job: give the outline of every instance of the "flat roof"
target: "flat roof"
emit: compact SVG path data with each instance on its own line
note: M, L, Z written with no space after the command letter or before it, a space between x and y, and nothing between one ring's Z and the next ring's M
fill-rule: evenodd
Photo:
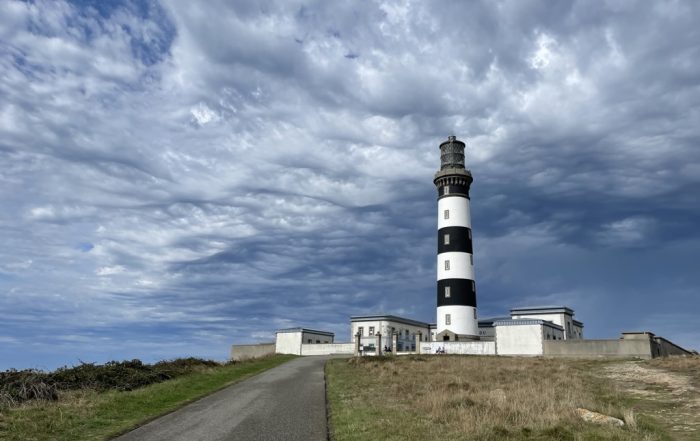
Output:
M392 315L384 314L380 314L376 315L366 315L350 316L351 322L378 321L391 321L406 324L428 328L430 327L430 324L428 323L415 320Z
M577 320L573 319L572 318L572 323L576 326L583 328L584 327L583 323Z
M292 328L280 329L275 332L278 333L292 333L296 332L309 333L321 335L334 336L333 332L314 330L313 329L297 327L298 328Z
M507 320L511 320L511 316L504 316L502 317L498 317L479 319L478 322L478 326L481 327L492 327L494 323L494 322L498 321Z
M540 313L563 313L568 314L573 316L574 312L572 309L565 306L555 305L547 305L543 306L534 306L518 307L510 309L511 315L521 313L527 313L531 314Z
M494 322L494 326L512 326L535 325L541 325L564 331L564 328L549 321L540 319L511 319L509 320L501 320Z

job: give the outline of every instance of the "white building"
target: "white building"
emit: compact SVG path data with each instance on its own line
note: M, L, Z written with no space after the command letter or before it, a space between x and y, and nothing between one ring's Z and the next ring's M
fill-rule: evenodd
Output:
M286 354L302 355L302 344L330 344L334 343L334 333L330 332L314 330L305 328L290 328L276 331L275 353Z
M430 324L423 322L391 315L363 315L363 316L351 316L351 340L354 344L357 338L360 338L362 347L375 347L378 341L377 336L379 334L383 337L381 345L390 348L395 351L414 351L416 347L416 336L419 335L419 341L430 341ZM396 348L394 348L394 340L396 340Z
M542 306L538 307L523 307L511 309L511 319L540 319L548 321L558 325L565 330L563 338L566 340L571 339L583 339L583 323L573 319L574 313L573 309L563 306Z
M494 323L496 350L498 355L544 355L544 340L564 340L564 328L547 320L537 319L510 319L495 321Z

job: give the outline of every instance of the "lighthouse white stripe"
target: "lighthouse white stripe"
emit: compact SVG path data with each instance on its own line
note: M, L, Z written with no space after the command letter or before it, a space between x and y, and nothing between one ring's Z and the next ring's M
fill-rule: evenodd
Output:
M453 226L462 226L471 228L470 213L469 199L462 197L446 197L438 200L438 229ZM445 210L449 210L449 218L445 220Z
M478 320L474 320L474 312L476 308L470 306L454 305L449 305L445 306L441 306L437 308L437 334L447 329L456 334L478 336ZM450 320L451 324L447 325L445 322L447 314L450 314Z
M437 259L437 280L454 278L469 279L474 280L474 273L469 253L459 252L447 252L438 254ZM446 270L445 260L449 260L449 270Z

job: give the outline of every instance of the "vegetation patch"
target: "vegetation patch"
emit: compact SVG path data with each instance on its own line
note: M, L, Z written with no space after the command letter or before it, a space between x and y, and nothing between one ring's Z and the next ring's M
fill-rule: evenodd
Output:
M192 401L294 358L286 355L276 355L268 357L240 362L220 364L212 361L192 359L182 359L148 365L135 361L113 362L102 365L83 364L74 368L64 368L51 373L32 371L10 371L3 373L1 386L7 395L24 396L0 408L0 439L10 441L44 441L105 440L139 426L157 417L173 411ZM22 390L39 389L41 384L54 389L54 394L32 396Z
M627 406L625 396L617 391L607 379L593 373L599 361L581 361L558 359L463 356L437 356L416 358L403 356L382 358L368 357L329 361L326 367L332 434L334 441L367 440L587 440L664 440L668 438L648 420L636 417L633 409ZM624 428L587 423L578 416L576 408L584 408L628 421Z

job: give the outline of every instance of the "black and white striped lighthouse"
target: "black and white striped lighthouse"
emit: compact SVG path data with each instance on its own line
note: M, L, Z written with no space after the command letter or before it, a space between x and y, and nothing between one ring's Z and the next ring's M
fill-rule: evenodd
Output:
M469 190L473 179L469 170L465 169L465 144L450 135L448 140L440 144L441 158L441 169L435 174L434 181L438 191L438 243L437 266L437 318L436 341L459 340L478 340L478 325L476 305L476 290L473 266L473 252L470 213L470 201Z

